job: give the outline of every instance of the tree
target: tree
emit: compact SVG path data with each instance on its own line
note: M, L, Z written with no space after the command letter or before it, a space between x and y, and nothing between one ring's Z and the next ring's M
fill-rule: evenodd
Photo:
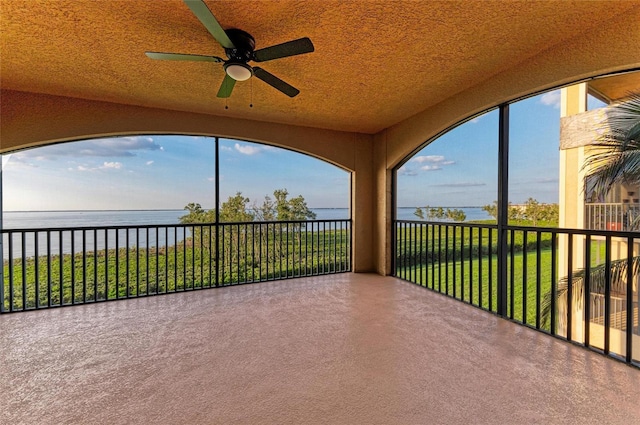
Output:
M420 220L424 220L424 214L421 208L419 207L417 207L414 213L414 215L420 219Z
M538 221L541 220L544 212L543 204L541 204L535 199L530 197L525 203L524 208L524 218L532 222L533 226L537 226Z
M446 217L451 220L455 222L462 222L466 220L466 215L463 210L459 209L451 209L447 208L446 213Z
M590 155L583 166L593 170L590 176L594 191L599 196L605 195L615 183L640 184L640 92L632 94L626 99L610 106L606 112L607 119L605 127L601 129L603 133L593 145L595 152Z
M251 199L243 197L241 192L237 192L235 196L231 196L220 206L220 222L252 222L254 217L252 213L247 211L250 200Z
M265 196L262 206L258 206L254 203L252 208L254 217L257 221L275 221L277 217L276 207L274 202L269 195Z
M183 209L189 213L179 218L181 224L204 223L215 223L215 210L204 210L199 203L190 203Z
M316 219L316 214L309 209L303 196L301 195L298 196L289 200L287 198L289 192L285 189L279 189L274 191L276 218L281 221Z
M483 206L482 209L485 212L496 220L497 220L498 214L498 210L497 201L493 201L493 203L492 204Z

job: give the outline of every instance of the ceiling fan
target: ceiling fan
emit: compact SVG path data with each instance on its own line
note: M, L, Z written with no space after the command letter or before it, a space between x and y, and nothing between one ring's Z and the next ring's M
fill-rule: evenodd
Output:
M248 65L249 61L261 62L313 52L314 47L310 39L306 37L265 48L255 50L255 40L250 34L242 30L233 28L224 30L202 0L183 0L219 44L224 48L228 60L214 56L174 53L152 52L146 52L147 56L152 59L182 61L200 61L222 63L226 74L216 97L226 98L230 96L235 85L236 81L244 81L254 76L290 97L295 97L300 91L262 68Z

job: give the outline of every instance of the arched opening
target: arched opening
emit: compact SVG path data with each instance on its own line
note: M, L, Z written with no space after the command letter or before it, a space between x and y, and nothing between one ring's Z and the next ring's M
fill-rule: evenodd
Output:
M1 309L8 312L134 297L277 279L350 271L352 258L350 197L351 183L350 172L307 155L264 144L212 137L176 135L140 135L86 140L44 146L3 155L2 194L3 201Z
M600 156L615 124L615 105L626 105L633 91L639 90L637 71L603 77L558 88L500 105L498 110L486 112L453 127L427 143L395 169L396 189L394 275L523 324L633 362L640 356L640 340L638 316L638 254L640 246L637 229L632 224L637 202L634 196L638 182L621 179L610 185L598 200L593 194L592 171L607 160ZM639 119L627 114L625 118L632 129ZM616 137L627 131L615 129Z

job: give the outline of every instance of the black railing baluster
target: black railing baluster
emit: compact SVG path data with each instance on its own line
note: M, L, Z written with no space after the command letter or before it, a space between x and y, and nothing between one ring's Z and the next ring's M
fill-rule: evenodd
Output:
M120 266L119 255L119 230L115 228L115 299L119 299L120 286L119 277Z
M14 311L14 268L13 245L13 233L9 231L8 236L8 249L9 251L8 256L9 278L9 312ZM4 299L2 301L4 304Z
M187 228L183 226L182 231L182 291L186 291L188 286L187 281ZM224 240L224 227L223 229L222 237Z
M109 253L108 232L108 228L104 230L105 238L105 243L104 248L105 258L104 263L105 261L105 292L104 299L109 301Z
M125 255L126 267L126 277L125 281L126 285L126 298L130 298L131 294L130 293L130 232L127 228L125 237L126 251Z
M607 235L605 239L605 304L604 308L605 312L604 323L604 353L608 355L610 351L610 338L611 304L610 306L611 298L611 235Z
M97 233L97 229L94 229L93 234L94 248L93 257L94 277L93 275L94 293L94 302L98 301L98 256Z
M212 251L213 253L212 237L213 229L210 224L208 227L208 248L207 252L208 252L207 256L208 268L208 287L211 288L213 279L212 278ZM166 244L168 251L168 238ZM167 281L168 283L168 276ZM168 258L168 253L167 256Z
M510 237L509 241L510 261L509 266L509 271L510 271L508 284L509 286L509 318L514 320L515 297L515 293L514 289L515 285L515 230L511 229L509 232Z
M479 228L478 231L478 305L480 308L484 308L483 305L483 247L482 240L483 228Z
M21 270L22 276L21 274L22 286L22 309L23 311L27 309L27 273L26 264L27 254L24 250L26 245L26 232L21 232Z
M137 228L136 231L136 296L140 296L140 228Z
M550 278L551 292L550 325L550 332L553 336L557 334L556 323L557 293L557 232L551 232L551 273Z
M460 246L460 300L463 301L465 300L465 280L464 282L465 276L464 269L465 264L464 259L464 245L465 231L465 227L461 227Z
M446 225L445 226L445 292L448 296L449 294L449 230L450 226Z
M457 298L457 266L458 268L457 261L457 234L458 226L453 228L452 245L452 250L453 248L452 257L453 261L452 268L452 283L453 289L452 294L453 298Z
M626 346L625 359L626 363L631 363L633 358L633 334L634 329L633 322L634 318L633 299L633 245L634 239L630 235L627 239L627 253L626 288ZM640 287L637 290L640 295ZM640 320L640 311L639 312L639 316L638 320ZM640 305L637 307L640 309Z
M584 297L583 301L584 309L584 345L588 347L590 346L590 333L591 311L591 235L586 235L585 248L584 271L585 269L584 278Z
M155 227L155 276L156 290L156 294L164 292L160 290L160 287L159 262L159 253L160 249L159 240L159 227Z
M37 230L34 234L34 274L35 294L35 298L34 300L36 309L40 308L40 269L39 265L40 261L39 244L39 233ZM0 296L0 302L3 302L3 298ZM1 286L4 286L4 282L2 282Z
M567 283L567 310L566 308L567 322L566 337L570 342L572 339L572 324L573 298L573 234L569 233L567 236Z
M4 251L2 252L3 258L1 259L3 263L3 264L1 276L0 289L0 313L4 313L6 311L5 302L5 279L4 256ZM7 245L5 244L4 239L4 233L0 233L0 238L2 238L1 242L3 247Z
M87 301L86 293L87 291L87 285L86 287L87 279L87 273L86 250L86 230L82 230L82 276L83 284L82 288L83 292L83 296L82 300L85 304Z
M195 289L196 279L196 267L195 263L196 249L196 233L195 229L196 229L195 225L191 227L191 282L191 289Z
M178 226L174 227L174 259L173 266L174 288L174 292L178 292L178 244L179 246L178 239ZM217 285L217 280L216 282L216 287Z
M521 303L522 319L522 323L527 324L527 299L528 295L527 276L527 259L528 251L527 247L528 241L528 232L524 230L523 235L523 242L522 265L522 296Z
M493 228L489 228L488 231L488 289L489 307L489 311L495 312L493 302Z
M541 323L540 313L541 309L541 244L542 234L540 231L536 231L536 308L535 312L536 318L535 325L536 329L540 329Z
M64 305L63 299L64 279L63 262L64 264L63 247L63 231L58 231L59 239L59 249L58 253L59 261L59 304L60 306Z

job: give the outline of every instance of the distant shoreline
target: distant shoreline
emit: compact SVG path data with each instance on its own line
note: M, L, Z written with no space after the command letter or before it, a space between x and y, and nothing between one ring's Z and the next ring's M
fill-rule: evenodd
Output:
M186 208L162 208L158 209L92 209L70 210L5 210L2 212L11 213L57 213L72 212L76 213L81 212L145 212L168 211L184 211ZM313 210L318 210L320 209L325 210L348 209L348 207L308 207ZM203 209L209 209L208 207Z

